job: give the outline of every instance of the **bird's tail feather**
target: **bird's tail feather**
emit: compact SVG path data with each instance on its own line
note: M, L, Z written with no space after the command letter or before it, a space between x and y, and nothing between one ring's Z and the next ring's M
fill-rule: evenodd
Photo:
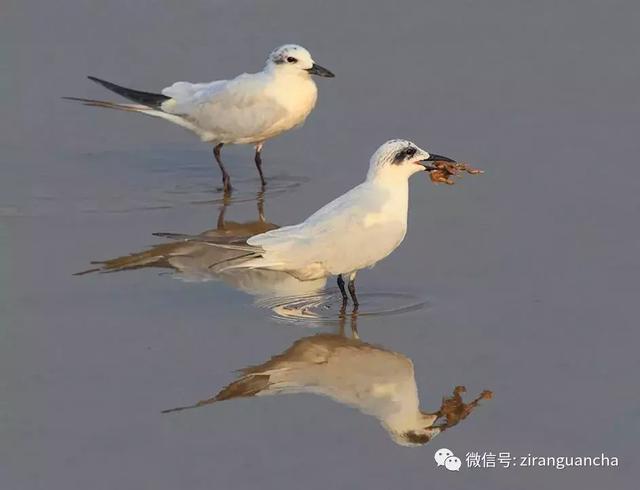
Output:
M186 406L182 406L164 410L161 411L162 414L177 412L185 410L197 408L205 405L214 403L218 401L217 397L214 397L207 399L199 401L194 404Z
M164 410L160 413L166 414L200 407L218 402L235 398L245 397L249 397L257 395L264 390L268 388L269 384L269 375L260 375L247 375L231 383L225 387L217 394L210 398L199 401L193 405L183 406Z
M249 265L251 260L260 258L261 256L254 252L248 252L241 255L210 264L207 268L217 273L223 273L233 269L250 269L255 268Z
M204 241L204 242L216 247L232 250L246 252L259 255L263 252L262 248L257 247L249 245L242 243L225 243L209 241L210 242Z
M123 104L106 101L92 99L88 99L75 97L62 97L63 99L68 100L80 102L87 106L107 108L115 109L133 112L151 112L152 110L147 106L139 104Z
M86 77L94 82L119 95L132 101L158 110L164 102L170 99L170 97L160 94L141 91L132 89L118 85L108 81L91 76Z
M202 238L198 235L178 233L161 232L152 233L153 236L175 240L181 240L198 239Z
M196 133L200 134L198 128L191 122L179 115L167 113L159 109L155 109L147 105L137 104L116 103L107 101L74 97L62 97L62 99L80 102L87 106L113 109L138 113L153 117L164 119Z

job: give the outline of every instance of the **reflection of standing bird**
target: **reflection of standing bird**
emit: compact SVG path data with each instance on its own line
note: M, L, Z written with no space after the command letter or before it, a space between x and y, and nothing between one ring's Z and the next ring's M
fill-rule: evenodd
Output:
M170 412L193 408L228 399L263 395L297 393L312 393L327 396L338 402L352 406L367 414L378 418L395 442L402 445L424 444L443 430L433 425L439 415L420 412L418 395L412 361L401 354L354 339L332 334L319 334L296 341L289 349L261 365L243 368L241 377L223 389L215 396L188 407L181 407L165 411Z
M393 440L400 445L413 446L425 444L438 434L456 425L467 417L478 405L481 400L491 398L491 392L485 390L471 402L465 403L460 396L466 389L461 386L455 387L452 397L444 397L439 410L433 413L420 411L418 393L412 361L402 354L361 341L357 333L357 313L350 315L352 338L347 338L344 333L346 316L341 316L339 335L331 334L319 334L297 340L291 347L262 364L240 370L241 376L214 396L191 405L166 410L162 413L177 412L235 398L280 394L310 393L329 397L336 401L356 408L366 414L377 418Z
M308 51L301 46L289 44L275 49L270 55L263 70L253 74L242 74L231 80L222 80L204 83L176 82L158 94L133 90L93 77L89 78L136 104L120 104L90 99L66 98L83 102L87 105L131 111L167 120L195 133L204 141L214 143L214 156L222 171L225 193L231 190L230 178L219 155L223 144L255 144L255 163L264 186L265 182L262 170L261 150L265 141L302 124L314 107L317 99L317 88L310 75L333 77L333 73L315 63Z
M146 250L107 260L92 262L96 267L76 274L81 275L93 272L116 272L146 268L161 268L174 270L177 277L185 281L202 281L221 280L238 289L256 296L272 298L310 293L322 289L327 281L323 279L312 281L301 281L286 273L266 270L233 270L226 272L218 272L209 267L213 263L232 261L243 255L243 252L214 246L209 242L222 243L243 241L253 235L279 227L265 220L263 206L263 192L258 194L258 220L241 223L225 220L226 203L220 210L216 228L197 235L187 235L171 233L160 233L155 235L173 240L156 245Z
M350 276L348 288L355 306L359 305L355 293L355 276L360 269L371 267L398 247L406 235L408 207L408 178L417 171L434 171L433 161L454 161L446 157L428 153L407 140L391 140L382 145L371 158L368 173L365 181L323 207L300 224L284 227L251 237L245 244L236 248L247 253L248 259L220 265L221 270L248 268L275 270L287 272L302 280L311 280L336 275L345 304L347 299L342 274Z

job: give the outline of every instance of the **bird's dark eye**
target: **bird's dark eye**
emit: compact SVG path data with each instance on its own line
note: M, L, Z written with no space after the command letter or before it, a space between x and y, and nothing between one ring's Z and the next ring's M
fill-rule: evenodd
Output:
M415 155L417 150L412 146L409 147L404 149L405 150L400 150L393 159L395 164L399 165L403 162L408 158L410 158Z
M287 57L286 61L289 63L296 63L298 60L294 57Z
M400 164L405 160L412 157L416 154L417 149L413 147L409 147L400 151L395 155L394 159L394 163L396 164Z

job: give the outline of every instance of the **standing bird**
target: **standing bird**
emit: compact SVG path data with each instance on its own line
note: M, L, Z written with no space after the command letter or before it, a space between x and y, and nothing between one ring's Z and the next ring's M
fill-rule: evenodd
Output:
M370 159L369 170L365 181L326 205L299 224L283 227L253 236L241 244L220 244L219 246L233 248L247 252L243 259L219 263L212 266L224 270L240 268L254 268L284 271L301 280L311 280L336 275L344 305L347 301L343 274L349 277L348 289L355 307L359 305L355 290L355 278L359 269L370 268L397 248L405 237L407 226L408 204L408 179L412 174L422 171L432 172L438 168L432 162L456 162L449 158L429 153L408 140L390 140L380 146Z
M86 105L130 111L164 119L192 131L204 141L214 144L214 155L222 173L225 194L231 190L230 177L223 164L220 154L223 144L253 144L255 148L255 162L263 187L266 183L262 170L261 150L265 141L303 124L315 105L317 98L317 88L310 75L334 78L333 73L314 62L309 52L303 47L289 43L276 49L270 54L262 71L250 74L244 73L230 80L221 80L204 83L176 82L158 94L129 89L89 75L89 79L130 100L136 104L121 104L98 100L70 97L64 99L79 101Z

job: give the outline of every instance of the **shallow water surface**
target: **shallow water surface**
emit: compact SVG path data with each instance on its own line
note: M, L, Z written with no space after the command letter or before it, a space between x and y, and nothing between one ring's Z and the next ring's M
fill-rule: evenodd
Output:
M5 118L0 119L0 320L0 489L161 489L490 488L637 488L640 417L638 337L640 171L636 161L640 152L637 48L638 3L531 2L290 2L111 2L103 5L69 0L53 3L8 3L0 32L9 53L3 102ZM404 448L393 442L376 419L318 394L241 398L169 416L160 411L211 396L234 380L233 370L263 363L303 338L338 334L352 310L342 311L334 280L302 283L285 274L218 275L210 265L228 258L207 245L207 238L249 233L297 222L365 178L369 156L385 139L406 136L429 150L463 160L487 173L463 178L455 186L436 186L421 174L412 178L408 235L398 251L357 278L362 305L356 319L359 340L411 360L421 407L432 412L456 385L465 385L470 399L486 388L495 393L462 422L420 448ZM250 147L225 148L223 155L237 190L225 201L210 147L162 121L84 107L57 99L63 95L111 98L83 77L89 73L151 92L179 79L206 80L260 68L270 49L289 40L304 44L337 78L319 81L319 103L304 127L266 144L262 155L269 186L261 193ZM462 458L470 451L547 456L618 456L619 468L502 468L449 472L434 463L434 452L443 446Z

